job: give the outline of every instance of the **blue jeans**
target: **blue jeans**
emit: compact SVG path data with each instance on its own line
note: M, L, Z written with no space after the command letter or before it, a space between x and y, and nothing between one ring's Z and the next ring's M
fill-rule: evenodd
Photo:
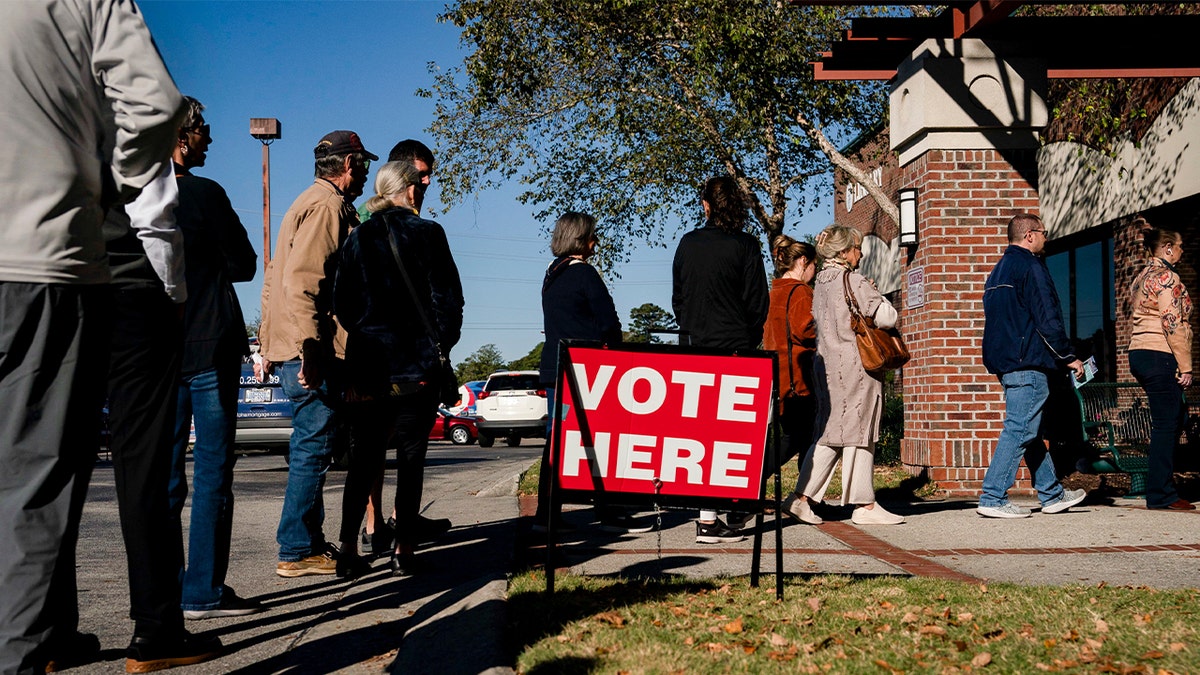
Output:
M1183 403L1182 388L1176 379L1177 361L1172 353L1149 350L1130 350L1128 354L1130 372L1146 392L1151 420L1151 433L1146 484L1146 503L1148 508L1165 508L1179 499L1174 482L1173 461L1177 443L1188 413Z
M1040 428L1043 410L1049 395L1049 385L1046 373L1032 370L1023 370L1001 375L1000 380L1005 392L1006 414L1004 425L983 481L979 505L985 507L996 507L1007 503L1007 491L1014 483L1023 456L1030 471L1041 505L1051 504L1061 498L1063 489L1057 478L1052 460L1043 443Z
M295 359L279 365L281 386L293 405L293 426L287 458L288 478L277 536L280 561L293 562L324 552L325 542L323 531L324 514L323 493L326 473L331 462L339 418L333 407L335 387L331 387L328 372L321 387L314 390L303 388L299 383L300 359Z
M235 460L234 444L240 371L240 363L235 362L184 376L178 389L174 452L170 489L170 507L174 513L181 513L188 493L186 470L187 448L189 437L189 420L194 419L196 441L192 451L193 472L192 501L186 570L182 570L182 609L187 610L209 610L220 606L229 560L234 502L232 486Z

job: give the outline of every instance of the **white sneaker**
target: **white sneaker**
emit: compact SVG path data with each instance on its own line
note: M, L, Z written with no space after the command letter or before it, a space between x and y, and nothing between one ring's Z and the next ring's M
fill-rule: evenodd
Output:
M817 525L824 522L822 518L813 512L809 500L800 498L793 492L782 504L784 513L803 523Z
M863 525L890 525L901 524L905 522L904 518L898 515L889 512L876 502L874 507L870 509L863 507L858 507L854 509L851 520L854 524Z
M1059 500L1042 506L1041 511L1045 514L1053 514L1065 511L1083 501L1087 495L1086 491L1081 488L1076 490L1065 490Z
M1029 517L1031 513L1030 509L1009 502L996 506L977 506L977 513L983 517L1012 519Z

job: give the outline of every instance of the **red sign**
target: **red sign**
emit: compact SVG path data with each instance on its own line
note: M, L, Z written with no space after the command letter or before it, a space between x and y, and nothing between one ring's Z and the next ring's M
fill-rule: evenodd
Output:
M597 483L607 492L654 494L657 480L664 495L758 500L772 408L773 360L770 356L721 356L564 346L569 352L569 367L560 375L556 395L561 400L562 412L553 429L560 453L555 463L561 487L570 490L597 490ZM579 402L572 392L579 391Z

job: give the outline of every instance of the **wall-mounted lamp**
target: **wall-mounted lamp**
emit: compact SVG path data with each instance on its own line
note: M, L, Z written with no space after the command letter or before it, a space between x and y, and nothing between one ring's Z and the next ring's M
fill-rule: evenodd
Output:
M916 246L919 240L918 233L917 204L917 189L910 188L899 190L899 223L900 229L899 242L900 246Z

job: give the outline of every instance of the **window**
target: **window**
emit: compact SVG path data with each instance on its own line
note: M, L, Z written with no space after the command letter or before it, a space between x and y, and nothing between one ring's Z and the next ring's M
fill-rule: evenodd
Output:
M1056 251L1045 259L1062 305L1064 326L1078 356L1082 359L1094 356L1099 368L1098 378L1104 381L1116 381L1115 344L1116 303L1114 281L1113 239L1109 228L1094 228L1077 236L1054 242Z

